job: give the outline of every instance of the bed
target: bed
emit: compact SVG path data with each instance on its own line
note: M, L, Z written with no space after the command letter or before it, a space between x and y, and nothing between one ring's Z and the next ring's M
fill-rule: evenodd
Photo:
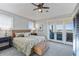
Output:
M30 36L18 37L14 37L13 40L13 46L19 51L23 53L27 56L31 55L32 52L34 52L38 54L38 55L42 55L46 48L46 40L45 36L41 36L31 35ZM23 31L22 30L22 32L23 32Z

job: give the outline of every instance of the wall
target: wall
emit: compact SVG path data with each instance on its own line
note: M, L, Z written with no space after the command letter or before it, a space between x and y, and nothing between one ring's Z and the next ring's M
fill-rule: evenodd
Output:
M48 39L48 25L47 21L37 21L35 25L38 35L45 35ZM40 29L40 27L41 27L41 28Z

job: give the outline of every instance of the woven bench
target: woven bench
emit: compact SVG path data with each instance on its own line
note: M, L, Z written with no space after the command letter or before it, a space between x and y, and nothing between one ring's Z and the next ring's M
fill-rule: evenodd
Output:
M44 42L41 42L34 46L33 50L36 54L41 55L43 55L45 51L46 51L48 47L47 42L43 41Z

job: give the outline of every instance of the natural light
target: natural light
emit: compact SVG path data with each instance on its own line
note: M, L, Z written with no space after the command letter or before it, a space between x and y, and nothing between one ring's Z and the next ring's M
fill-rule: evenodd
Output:
M11 17L6 15L0 14L0 29L6 29L4 30L9 29L10 29L12 25L12 18Z

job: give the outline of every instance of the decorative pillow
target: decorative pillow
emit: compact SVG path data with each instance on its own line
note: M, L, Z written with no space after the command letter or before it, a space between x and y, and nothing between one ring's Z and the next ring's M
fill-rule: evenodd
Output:
M31 33L31 35L37 35L37 33Z
M16 37L16 36L15 32L12 32L12 37Z

